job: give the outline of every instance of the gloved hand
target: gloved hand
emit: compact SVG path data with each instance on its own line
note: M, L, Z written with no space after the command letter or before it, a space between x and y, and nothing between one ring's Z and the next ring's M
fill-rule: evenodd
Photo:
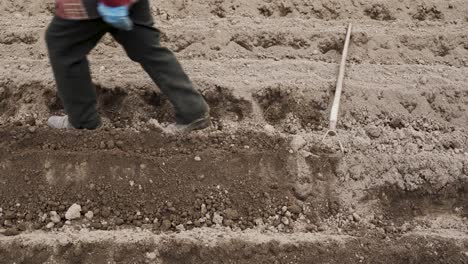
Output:
M133 29L133 23L129 17L129 6L126 5L124 6L111 7L99 2L98 7L98 11L102 17L105 22L114 27L123 30L129 31Z

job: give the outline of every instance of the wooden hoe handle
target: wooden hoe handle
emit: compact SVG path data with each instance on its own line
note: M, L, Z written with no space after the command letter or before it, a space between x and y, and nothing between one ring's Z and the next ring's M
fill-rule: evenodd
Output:
M339 72L333 104L331 109L330 118L329 130L331 131L335 131L336 129L339 109L342 90L343 82L348 51L351 34L352 26L351 22L348 27L345 44L344 47Z

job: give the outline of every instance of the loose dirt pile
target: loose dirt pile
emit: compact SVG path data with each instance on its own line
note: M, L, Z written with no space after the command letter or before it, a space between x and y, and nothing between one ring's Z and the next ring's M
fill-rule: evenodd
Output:
M464 1L367 1L276 1L256 0L152 1L153 12L162 31L162 43L173 50L212 108L214 128L184 136L163 135L154 128L154 121L169 122L173 119L171 105L138 66L127 58L115 41L107 35L89 57L99 97L99 110L107 122L100 131L52 131L44 125L49 114L63 113L47 58L43 36L53 8L50 2L6 0L0 4L0 90L0 255L12 263L19 260L30 264L27 256L40 254L37 263L69 263L83 255L76 243L82 243L87 248L109 248L109 239L87 239L75 234L89 230L110 230L104 234L122 239L114 249L126 244L132 257L119 259L114 250L92 251L99 257L81 258L84 263L96 263L105 259L125 263L187 263L179 256L191 256L189 263L267 263L354 262L379 263L386 258L396 263L467 263L468 201L468 34L468 4ZM321 142L327 123L347 22L352 22L354 27L340 115L339 136L345 147L345 155L335 155L336 139ZM65 259L56 254L58 245L54 241L67 241L74 246L64 250L75 256ZM146 243L125 234L133 227L149 236ZM275 259L261 257L269 252L279 252ZM302 246L290 237L302 236ZM17 244L26 247L25 251L13 250ZM37 241L48 241L44 247L37 246ZM245 255L238 259L228 256L240 253ZM426 246L425 233L433 246ZM53 237L51 231L57 231L58 240ZM191 232L204 232L201 238ZM16 235L20 237L7 238L1 235Z

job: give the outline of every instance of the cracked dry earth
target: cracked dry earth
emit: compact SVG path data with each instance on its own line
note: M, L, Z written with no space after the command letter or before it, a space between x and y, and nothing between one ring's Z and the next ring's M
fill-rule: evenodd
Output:
M162 123L172 121L171 105L138 66L127 58L122 49L107 35L89 57L99 97L99 110L107 122L99 131L53 131L45 126L45 121L51 113L63 113L47 58L43 35L51 16L51 1L23 1L3 0L0 4L0 96L0 263L468 263L468 31L468 4L465 0L315 1L248 0L151 1L163 44L173 50L212 108L214 128L184 136L162 135L153 125L155 120ZM354 25L339 121L339 136L346 153L337 152L337 137L321 142L325 130L348 21Z

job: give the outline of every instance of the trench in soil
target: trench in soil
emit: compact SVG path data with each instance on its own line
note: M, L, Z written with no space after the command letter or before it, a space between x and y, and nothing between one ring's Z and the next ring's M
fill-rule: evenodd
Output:
M455 123L462 128L468 124L466 118L468 91L458 84L438 79L434 75L434 84L426 87L422 84L413 91L407 91L404 83L387 84L387 80L375 88L362 88L362 81L349 81L349 88L343 93L342 104L342 129L351 130L358 124L364 126L379 122L393 129L402 128L412 124L422 131L439 130L449 130ZM234 83L221 84L215 80L197 79L196 84L211 107L213 118L219 120L236 121L240 122L259 118L274 126L281 126L284 131L295 132L287 127L292 123L301 129L312 131L321 130L326 124L331 101L334 93L333 80L323 79L314 79L313 88L299 78L295 83L290 81L282 83L272 84L267 83L255 88L246 87L246 91L240 96ZM167 98L149 84L124 88L115 85L109 86L96 84L99 113L108 118L115 127L128 127L138 123L145 122L152 118L163 122L172 120L172 108ZM42 81L34 81L26 84L14 83L8 80L0 83L0 117L3 121L23 119L29 115L34 115L39 119L45 119L48 115L59 113L64 109L52 86L48 86ZM432 78L423 76L419 79Z

